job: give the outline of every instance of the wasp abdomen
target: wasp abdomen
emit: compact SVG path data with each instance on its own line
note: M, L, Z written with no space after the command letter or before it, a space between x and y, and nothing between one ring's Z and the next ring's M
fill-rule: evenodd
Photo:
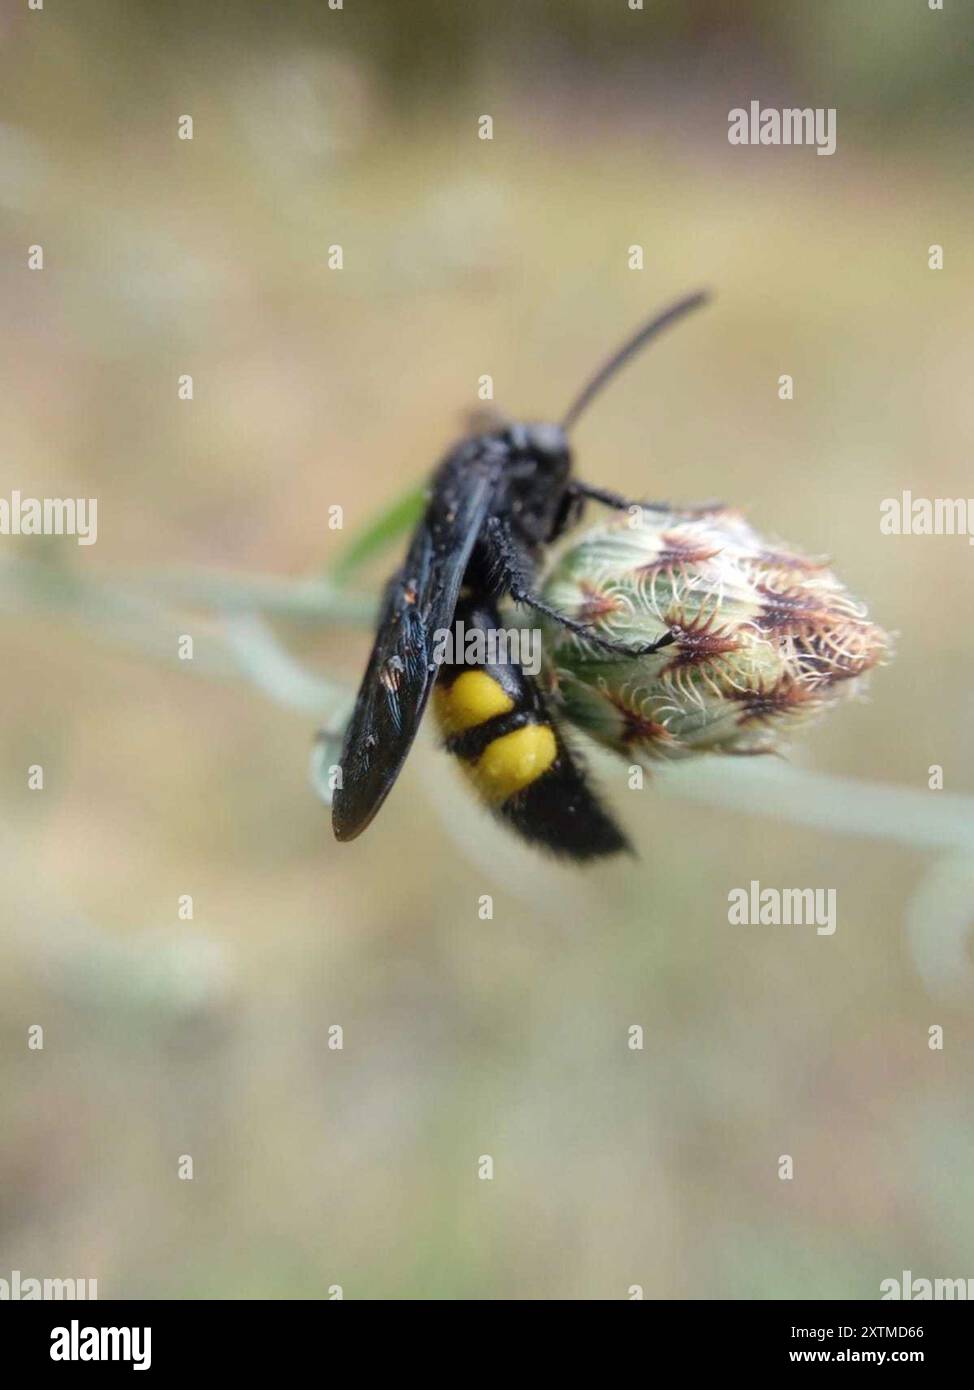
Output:
M434 709L448 751L458 758L481 799L524 838L555 853L582 860L628 848L626 840L598 803L556 729L539 684L516 660L466 664L455 650L455 661L441 665L433 695ZM456 613L460 631L484 635L500 630L500 617L494 608L470 600L462 601Z
M537 708L525 674L518 669L518 679L503 683L497 672L485 667L465 668L448 667L441 672L434 691L435 710L449 751L461 759L479 794L493 807L499 807L550 771L558 756L558 740L543 710ZM521 690L509 688L520 684Z

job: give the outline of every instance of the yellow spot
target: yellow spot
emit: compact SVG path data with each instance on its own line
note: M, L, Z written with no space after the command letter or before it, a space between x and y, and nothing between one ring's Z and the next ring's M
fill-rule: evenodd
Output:
M547 725L529 725L493 740L469 770L480 792L491 804L498 805L539 778L551 767L557 756L557 743L551 727Z
M514 702L498 682L483 670L472 669L462 673L449 687L434 686L434 700L437 716L445 735L449 737L480 725L493 717L513 710Z

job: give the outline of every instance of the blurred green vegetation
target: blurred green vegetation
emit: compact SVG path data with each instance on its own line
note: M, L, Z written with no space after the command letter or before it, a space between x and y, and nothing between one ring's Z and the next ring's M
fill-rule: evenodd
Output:
M4 16L0 283L7 434L0 492L99 497L98 545L3 538L2 600L9 675L0 698L5 924L0 940L0 1271L97 1278L103 1295L321 1297L334 1282L350 1297L623 1297L634 1282L650 1297L874 1297L888 1275L969 1276L974 1258L969 879L961 825L973 784L969 548L961 537L880 537L879 502L885 495L968 496L972 416L969 11L914 2L727 4L359 5L313 5L94 4ZM366 629L314 621L327 573L348 537L425 476L472 406L484 371L511 414L556 416L605 351L654 306L704 283L718 298L615 383L577 431L578 471L607 487L688 500L720 496L747 508L757 527L820 553L898 636L898 658L796 750L793 780L731 762L669 772L630 794L623 764L598 763L602 785L637 842L640 863L576 873L533 858L486 821L425 737L375 826L353 846L337 846L307 780L314 687L270 702L241 673L240 583L311 678L354 685L368 646ZM727 109L748 102L838 107L838 152L729 148ZM838 889L837 933L727 926L727 890L748 881ZM198 678L155 659L182 630L195 635ZM944 766L947 801L925 790L932 763ZM41 242L45 271L26 272L26 246ZM778 1181L778 1154L795 1155L795 1182ZM479 1154L495 1156L495 1182L476 1180ZM945 271L926 269L930 243L945 245ZM181 1153L195 1156L194 1182L176 1180ZM32 763L45 766L44 793L26 790ZM175 139L180 114L194 115L194 141ZM494 141L475 138L482 112L495 116ZM795 374L795 401L776 396L782 372ZM24 1045L33 1023L45 1026L43 1053ZM639 242L647 269L631 273L626 250ZM330 505L345 508L346 531L328 530ZM931 1024L945 1027L945 1051L926 1047ZM195 376L191 404L175 394L183 372ZM332 1023L345 1027L344 1051L327 1047ZM625 1046L638 1022L646 1049Z

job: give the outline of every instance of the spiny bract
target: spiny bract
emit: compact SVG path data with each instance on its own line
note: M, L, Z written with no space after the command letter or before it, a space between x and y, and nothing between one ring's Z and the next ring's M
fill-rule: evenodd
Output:
M733 510L672 511L637 509L571 539L553 558L544 586L544 598L560 611L593 625L596 634L646 646L675 629L675 642L643 656L611 655L551 622L545 628L549 683L567 718L602 743L637 761L677 759L708 751L749 754L775 751L791 731L848 692L888 649L888 639L823 562L768 544Z

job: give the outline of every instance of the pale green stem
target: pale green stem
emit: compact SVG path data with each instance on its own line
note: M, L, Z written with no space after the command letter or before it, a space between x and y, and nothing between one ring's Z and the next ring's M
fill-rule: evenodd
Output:
M48 563L19 561L0 566L0 606L10 613L76 620L98 636L170 664L178 662L178 636L199 631L200 617L168 607L172 604L208 611L207 641L195 642L194 660L178 663L187 671L221 680L243 675L271 699L326 721L332 734L349 707L349 691L307 670L292 658L256 614L303 622L368 625L376 609L373 597L348 592L330 580L241 575L207 570L102 578ZM865 782L794 768L783 762L755 760L729 762L715 758L668 771L657 780L662 794L682 796L735 811L781 818L830 834L860 835L895 842L917 849L955 849L974 845L974 798L960 794Z

